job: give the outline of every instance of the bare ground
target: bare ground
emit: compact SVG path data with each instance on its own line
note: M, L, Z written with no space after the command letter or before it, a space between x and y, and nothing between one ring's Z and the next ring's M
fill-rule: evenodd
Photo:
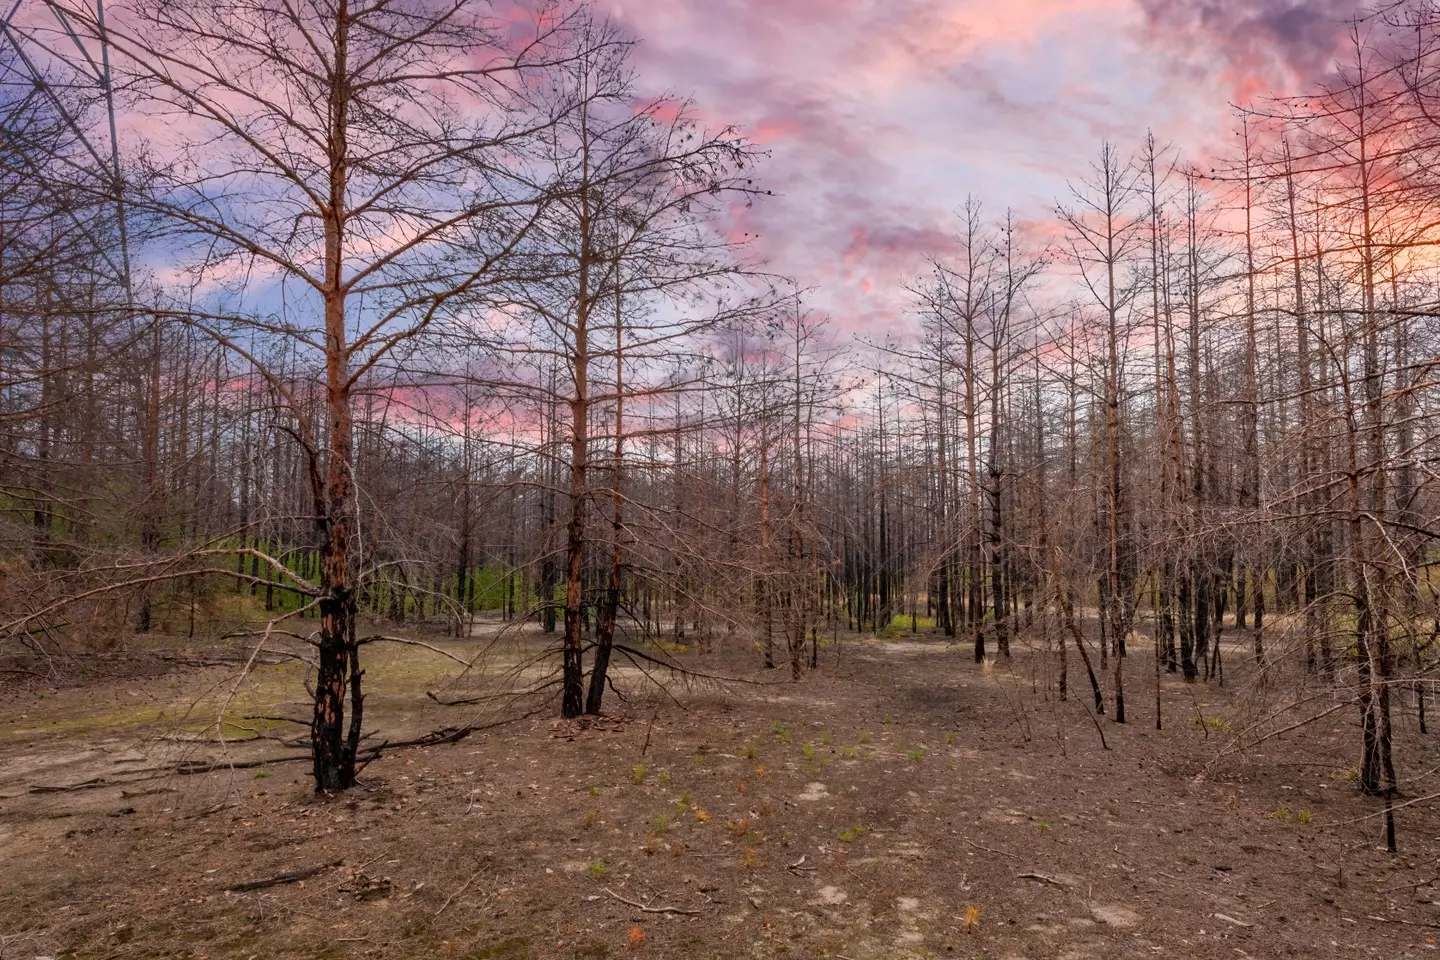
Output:
M1440 934L1440 820L1429 802L1400 809L1401 854L1383 852L1377 801L1359 795L1350 779L1358 740L1352 708L1211 764L1245 725L1245 676L1233 668L1227 689L1163 680L1164 731L1154 730L1153 660L1136 655L1128 669L1130 724L1090 720L1077 662L1070 665L1071 697L1062 704L1037 681L1044 662L1027 652L985 671L963 650L935 641L847 644L798 685L772 672L763 683L633 694L617 713L591 724L528 720L444 745L387 753L365 770L361 787L333 799L312 795L304 762L159 777L148 771L194 751L172 722L205 691L226 690L233 668L192 659L100 668L64 687L29 678L0 702L0 958L364 958L842 957L847 958L1427 957ZM422 727L436 719L417 685L377 692L378 722ZM1436 767L1439 752L1402 717L1397 749L1403 780ZM300 703L263 685L250 699L267 710L295 709ZM270 740L238 746L229 756L262 760L279 746ZM303 871L309 875L251 889L230 889ZM727 673L723 660L696 658L706 670ZM1420 800L1419 782L1400 801Z

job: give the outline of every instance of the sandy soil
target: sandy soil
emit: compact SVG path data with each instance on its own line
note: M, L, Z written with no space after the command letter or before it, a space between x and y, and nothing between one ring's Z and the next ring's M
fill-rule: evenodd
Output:
M97 669L64 685L30 677L0 702L0 958L378 958L829 957L856 960L922 957L1170 958L1430 956L1440 932L1440 819L1428 802L1400 810L1401 854L1380 849L1379 803L1356 793L1354 709L1213 763L1249 716L1237 649L1226 690L1164 680L1165 730L1155 731L1151 660L1131 658L1129 725L1101 719L1107 750L1076 691L1062 704L1035 682L1046 665L1027 652L985 671L962 650L935 641L849 643L797 686L772 672L760 683L646 693L632 674L630 701L594 724L529 719L451 744L389 752L364 770L362 786L339 797L315 798L303 762L157 777L156 769L216 747L174 737L177 719L207 689L225 690L234 668L192 659ZM416 681L384 687L377 667L377 724L423 726L439 717ZM304 711L281 664L243 696L247 710ZM1402 778L1435 767L1439 751L1401 719ZM275 739L240 745L228 755L253 761L286 752ZM233 888L302 870L307 877L252 889ZM739 664L699 657L704 669L731 674Z

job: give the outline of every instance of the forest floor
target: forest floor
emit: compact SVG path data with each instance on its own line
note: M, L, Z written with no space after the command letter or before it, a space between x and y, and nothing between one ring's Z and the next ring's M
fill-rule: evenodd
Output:
M1227 650L1227 687L1163 680L1164 731L1154 730L1153 659L1136 654L1127 667L1131 723L1091 722L1083 672L1072 658L1068 702L1044 691L1044 658L1017 648L1015 659L982 669L966 649L925 637L854 641L821 651L821 669L792 685L783 671L750 675L766 682L646 690L630 675L630 699L598 722L527 719L449 744L385 752L346 794L314 797L304 762L185 775L121 774L152 769L185 741L157 738L156 712L226 694L235 670L198 659L130 660L60 683L24 677L0 698L0 958L553 958L1052 958L1419 957L1433 955L1440 926L1440 817L1430 803L1400 810L1400 854L1383 852L1377 801L1359 796L1352 781L1358 741L1354 707L1217 761L1254 706L1237 648ZM1403 720L1397 732L1402 779L1440 763L1440 752ZM376 723L399 722L420 691L383 688L377 666ZM741 668L717 656L691 660L716 675ZM243 885L303 870L305 878L243 889ZM291 710L303 703L303 690L287 690Z

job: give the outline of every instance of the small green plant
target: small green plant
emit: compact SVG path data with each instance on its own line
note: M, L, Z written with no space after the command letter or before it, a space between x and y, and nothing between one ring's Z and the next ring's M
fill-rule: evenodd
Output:
M744 757L752 760L756 758L757 754L757 745L753 742L747 745Z
M658 835L664 833L669 827L671 823L671 818L669 814L665 813L657 813L652 820L652 824L653 832Z
M833 744L833 737L830 731L827 730L822 732L822 745L829 746Z
M848 843L853 842L857 840L868 832L868 827L863 824L858 824L840 830L837 836L840 841Z
M954 745L956 742L956 737L953 732L949 732L946 734L945 741L946 745Z
M267 778L272 775L269 770L262 768L255 770L254 777L256 779L262 779Z
M598 812L592 809L592 810L587 811L583 819L583 825L587 828L593 828L598 821Z
M778 736L786 733L786 727L779 721L774 721L772 724L772 733Z
M906 756L913 762L917 762L921 760L924 755L924 750L919 747L906 749Z
M1310 809L1302 809L1296 813L1296 821L1302 824L1307 824L1311 822L1312 816Z
M1048 822L1041 821L1038 826L1039 831L1042 835L1050 829Z
M891 715L886 714L883 719L883 724L888 725L892 723Z
M592 785L589 789L589 795L593 798L598 798L600 795L600 788L596 785Z
M868 744L871 740L871 733L868 731L862 731L859 738L859 744Z
M1287 807L1281 806L1274 811L1271 815L1272 818L1283 821L1287 819L1289 815L1289 810Z
M637 785L643 784L647 773L647 768L642 764L638 764L633 768L632 775L632 780Z
M813 743L807 742L801 746L802 754L805 760L813 762L816 755L816 749Z
M592 878L601 879L605 877L609 872L609 868L602 862L597 860L589 862L586 867L586 871Z
M671 775L668 769L662 769L659 773L657 778L659 783L662 785L668 785L671 781Z
M854 759L858 756L858 752L856 748L851 746L843 746L841 749L841 754L843 758L850 759Z

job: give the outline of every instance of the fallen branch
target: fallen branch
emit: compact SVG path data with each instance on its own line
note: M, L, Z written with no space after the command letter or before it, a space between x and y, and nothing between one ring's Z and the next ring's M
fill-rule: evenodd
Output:
M248 769L268 766L282 763L306 761L311 759L311 752L293 754L243 761L197 761L178 764L159 773L155 776L163 776L167 774L184 775L199 775L225 769Z
M1038 873L1029 872L1016 875L1016 879L1027 879L1062 888L1066 888L1066 884L1055 878Z
M28 792L34 794L56 793L124 786L140 782L171 776L201 775L224 769L246 769L270 766L276 764L308 760L312 755L308 752L242 761L185 761L171 765L123 772L132 775L121 779L93 778L76 784L58 785L36 785L28 788Z
M1255 926L1251 923L1234 918L1222 913L1215 913L1211 915L1216 919L1243 928L1249 928Z
M1021 858L1013 854L991 848L980 844L968 838L961 837L967 844L983 851L1002 856L1015 860L1020 860Z
M118 785L122 783L135 782L130 780L122 781L111 781L104 778L92 778L92 779L69 785L37 785L29 787L28 792L32 794L44 794L77 791ZM149 778L141 777L135 779L140 780Z
M246 892L301 881L329 869L339 867L343 861L337 860L308 869L284 873L265 879L245 882L230 886L227 890L237 892Z
M1384 923L1392 923L1425 928L1440 928L1440 924L1428 922L1418 922L1397 918L1389 918L1376 915L1368 915L1366 919Z
M257 721L284 722L309 727L313 721L281 716L275 716L259 714L260 715L243 715L242 719Z
M397 741L386 741L372 748L372 755L367 758L367 762L378 757L383 750L420 746L431 746L461 742L473 733L486 731L529 719L541 711L539 707L522 715L482 724L475 724L458 727L444 727L412 739Z
M695 910L672 906L651 907L623 897L608 888L601 888L604 893L625 904L647 913L668 914L675 914L697 916L700 912Z
M545 690L562 685L563 679L558 677L538 686L516 691L504 691L472 697L467 697L450 700L443 700L433 691L426 691L426 696L438 704L444 706L463 706L479 704L494 700L505 699L516 699L535 696Z
M375 642L383 642L420 647L447 658L463 666L468 670L473 667L473 662L465 659L430 643L415 639L384 635L374 635L362 638L356 641L357 646Z
M465 883L448 897L437 911L432 916L432 920L439 917L456 897L464 893L479 876L484 872L484 867L465 881Z
M615 643L613 648L685 676L721 683L731 683L758 686L784 685L790 681L781 681L759 680L708 673L693 669L674 659L661 659L642 652L628 645Z
M1259 737L1247 744L1242 743L1242 738L1262 721L1256 723L1236 734L1230 744L1220 750L1205 766L1204 770L1208 772L1214 770L1221 760L1230 754L1251 749L1266 741L1320 720L1357 702L1355 697L1336 704L1314 716L1310 716ZM1200 722L1204 728L1203 715Z

